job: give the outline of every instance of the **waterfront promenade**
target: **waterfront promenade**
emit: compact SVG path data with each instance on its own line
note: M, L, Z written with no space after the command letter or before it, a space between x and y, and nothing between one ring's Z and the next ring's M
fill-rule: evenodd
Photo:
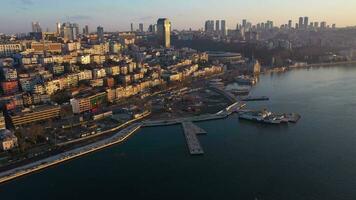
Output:
M206 121L223 119L228 117L232 114L238 112L247 104L239 102L235 102L226 108L222 110L215 114L208 114L197 116L189 117L177 118L166 120L157 120L155 121L147 120L143 122L143 127L167 126L182 124L184 122L201 122Z
M135 123L124 129L120 131L111 137L86 146L82 147L47 158L33 163L0 173L0 184L22 176L44 169L75 158L106 148L124 141L143 126L141 123Z
M111 146L123 142L134 133L142 127L161 126L181 124L185 130L186 137L191 154L196 155L203 154L204 152L195 134L205 134L206 132L202 129L198 127L194 127L195 125L191 122L196 122L214 120L222 119L226 118L233 113L238 111L246 105L240 102L236 102L216 114L209 114L198 116L174 119L170 120L154 121L136 122L146 117L151 113L149 113L138 118L128 121L110 130L103 131L100 135L111 132L117 131L127 126L128 127L120 131L111 137L86 146L81 147L56 155L19 167L0 173L0 184L14 179L61 163ZM58 145L61 146L83 141L85 139L80 139L64 143Z

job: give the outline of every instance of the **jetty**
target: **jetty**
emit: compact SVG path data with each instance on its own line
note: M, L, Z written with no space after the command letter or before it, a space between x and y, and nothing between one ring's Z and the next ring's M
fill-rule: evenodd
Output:
M183 130L187 143L189 150L191 155L200 155L204 154L203 148L202 148L200 143L197 137L198 134L206 134L206 131L205 131L199 127L198 127L191 122L183 122L182 124Z

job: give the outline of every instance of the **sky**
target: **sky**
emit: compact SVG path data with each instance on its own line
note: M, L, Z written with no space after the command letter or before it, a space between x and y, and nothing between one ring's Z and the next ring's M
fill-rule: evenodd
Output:
M287 23L290 18L295 24L300 16L309 16L309 21L326 21L330 24L336 23L338 27L348 26L352 26L356 25L356 0L0 0L0 32L5 33L12 33L27 32L31 31L31 21L38 21L44 30L48 29L54 31L56 22L76 22L82 27L87 24L93 32L99 24L104 27L105 31L125 31L130 29L130 24L133 23L137 29L138 23L144 23L146 29L149 24L154 24L158 18L165 17L171 20L173 29L196 29L203 28L205 20L226 19L228 28L233 28L244 19L254 23L272 20L277 25Z

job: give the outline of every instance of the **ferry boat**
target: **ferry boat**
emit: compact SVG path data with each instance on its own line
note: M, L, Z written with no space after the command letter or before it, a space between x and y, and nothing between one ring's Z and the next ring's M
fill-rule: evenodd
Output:
M240 120L241 119L244 119L253 121L262 122L268 117L272 115L272 113L268 111L264 110L265 111L251 111L245 112L239 115Z
M239 118L242 119L259 122L259 123L274 124L279 124L286 123L290 122L290 118L285 114L276 114L266 110L262 110L264 111L249 111L241 113L240 112Z

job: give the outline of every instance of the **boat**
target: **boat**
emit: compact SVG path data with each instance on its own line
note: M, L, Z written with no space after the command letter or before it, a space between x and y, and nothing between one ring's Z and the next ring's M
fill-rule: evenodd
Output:
M273 113L269 111L265 110L261 111L249 111L243 112L239 114L239 118L242 119L259 122L259 123L274 124L285 124L291 122L297 122L300 117L298 114L279 114Z
M256 77L241 75L242 76L237 76L239 77L235 78L235 80L238 84L245 85L254 85L256 84L258 79Z
M262 122L269 116L273 114L272 113L265 110L263 111L251 111L245 112L240 114L239 117L240 119L244 119L253 121Z

